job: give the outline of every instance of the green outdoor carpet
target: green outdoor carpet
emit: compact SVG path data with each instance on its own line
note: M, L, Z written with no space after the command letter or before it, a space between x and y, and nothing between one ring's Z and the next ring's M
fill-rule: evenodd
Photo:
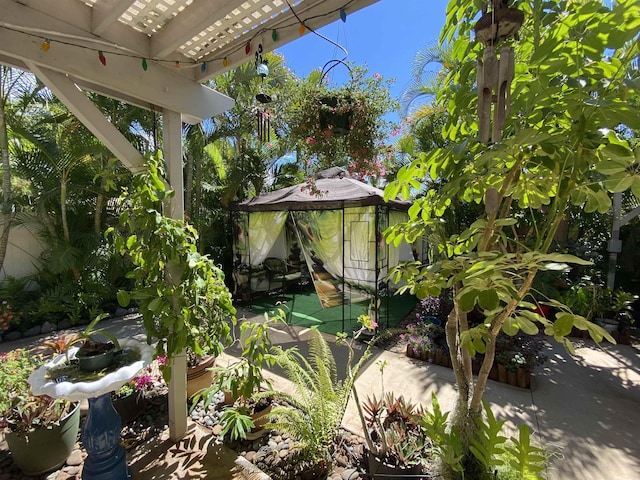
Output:
M286 315L287 323L300 326L310 327L315 326L322 332L334 335L338 332L350 333L359 328L357 318L360 314L367 313L368 302L355 303L323 309L314 290L301 292L287 292L283 294L255 298L248 306L251 311L258 314L274 311L278 308L282 308ZM405 295L394 295L381 299L380 318L380 328L390 328L395 326L411 312L417 302L415 296Z

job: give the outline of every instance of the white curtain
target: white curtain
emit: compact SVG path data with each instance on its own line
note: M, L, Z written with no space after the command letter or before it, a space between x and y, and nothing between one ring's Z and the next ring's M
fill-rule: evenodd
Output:
M283 229L287 218L287 212L282 211L276 212L251 212L249 216L249 250L251 258L251 263L255 265L262 263L271 250Z
M375 207L352 207L345 209L345 239L344 246L345 252L344 270L346 278L362 286L375 287L376 235L376 226Z

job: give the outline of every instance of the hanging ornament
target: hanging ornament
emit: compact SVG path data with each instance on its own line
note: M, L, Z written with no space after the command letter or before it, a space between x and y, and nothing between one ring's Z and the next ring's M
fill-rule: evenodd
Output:
M141 64L144 71L147 71L148 67L148 64L146 58L143 58Z
M511 38L518 39L518 31L524 20L524 12L509 6L510 0L492 0L484 5L483 14L474 26L475 35L477 40L484 44L485 48L481 58L477 59L478 123L478 134L481 141L485 143L500 141L506 119L510 112L510 100L512 82L514 78L515 64L514 48L509 44L505 44L500 48L496 47L500 42Z
M99 59L103 66L106 66L106 58L103 52L101 51L99 51Z
M41 50L44 52L48 52L50 48L50 41L49 39L45 39L42 43L41 46Z
M340 11L340 18L344 24L345 23L346 23L347 16L345 11L344 8L341 8Z
M258 138L260 142L270 142L270 114L269 110L263 110L259 108L256 113L257 120Z
M278 33L276 29L273 29L271 35L273 41L276 42L278 41Z

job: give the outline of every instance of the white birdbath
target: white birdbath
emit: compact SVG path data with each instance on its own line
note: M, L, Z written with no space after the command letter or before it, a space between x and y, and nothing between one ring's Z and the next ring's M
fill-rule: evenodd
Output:
M93 380L87 381L75 381L62 374L59 378L50 378L49 372L52 368L63 366L67 360L66 355L62 354L40 367L31 374L28 380L34 395L47 395L54 398L61 398L71 401L79 401L87 399L89 403L89 410L82 431L82 440L88 454L84 463L82 476L83 480L125 480L130 478L126 462L126 453L120 442L122 423L119 415L113 407L111 400L111 392L119 389L137 375L141 369L149 365L153 361L154 348L144 343L129 339L119 340L122 351L136 350L141 358L130 364L122 366ZM69 350L69 358L74 359L78 348L74 347Z

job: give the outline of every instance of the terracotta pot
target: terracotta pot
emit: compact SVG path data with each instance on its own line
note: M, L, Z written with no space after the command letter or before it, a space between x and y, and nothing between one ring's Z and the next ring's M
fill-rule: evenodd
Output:
M214 373L211 369L215 364L216 358L212 356L204 359L195 367L189 367L187 370L187 397L189 398L196 394L200 390L207 388L213 383Z
M502 383L507 383L507 373L506 366L502 364L498 364L497 366L498 374L498 381Z
M260 411L251 414L250 417L253 422L255 426L253 430L254 432L259 430L263 428L268 422L268 415L272 410L272 406L270 403L267 407Z

